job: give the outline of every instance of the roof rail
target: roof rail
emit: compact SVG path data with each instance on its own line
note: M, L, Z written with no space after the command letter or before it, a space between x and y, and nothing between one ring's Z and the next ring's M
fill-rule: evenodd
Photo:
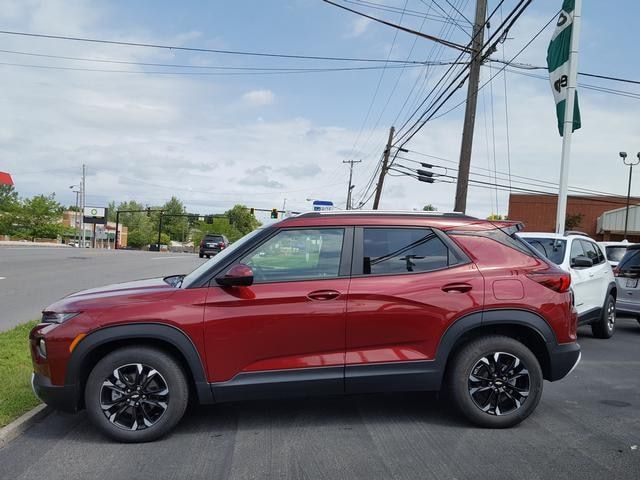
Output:
M588 237L590 237L590 235L584 232L575 230L568 230L563 234L568 235L578 235Z
M427 217L454 218L461 219L472 219L476 220L478 219L460 212L448 212L426 211L400 210L331 210L329 211L318 211L306 212L299 215L297 217L333 216L348 216L352 215L357 216L385 216L396 216L401 215Z

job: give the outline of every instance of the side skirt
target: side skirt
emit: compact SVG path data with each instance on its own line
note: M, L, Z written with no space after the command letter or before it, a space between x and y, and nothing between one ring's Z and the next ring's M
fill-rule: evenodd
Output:
M578 326L586 325L594 323L600 319L602 312L602 308L598 307L586 311L579 315L578 320Z

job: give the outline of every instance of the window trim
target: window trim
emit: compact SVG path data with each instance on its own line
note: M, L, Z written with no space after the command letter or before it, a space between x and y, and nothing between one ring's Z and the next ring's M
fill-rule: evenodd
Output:
M428 226L368 225L364 225L355 227L353 243L353 253L351 261L351 278L367 278L406 275L415 275L428 274L471 263L469 258L448 236L438 229ZM431 230L439 240L441 240L450 253L456 258L457 262L444 267L426 271L408 272L398 272L370 274L363 274L363 268L364 248L364 229L377 229L414 230Z
M275 228L271 235L267 236L237 257L221 270L225 271L233 265L240 263L240 260L254 252L267 242L282 232L302 230L343 230L343 240L339 267L337 276L313 278L304 278L284 280L258 281L254 281L252 286L257 285L297 282L320 281L324 281L348 278L350 275L352 250L353 246L353 227L341 225L323 225L319 226L303 226L297 227ZM215 279L217 275L210 279L210 286L216 286Z

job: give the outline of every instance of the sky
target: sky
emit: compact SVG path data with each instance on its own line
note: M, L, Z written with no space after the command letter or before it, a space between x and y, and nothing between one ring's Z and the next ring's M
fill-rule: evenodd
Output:
M0 34L0 171L11 172L21 197L53 193L65 206L76 203L72 187L79 182L83 163L87 166L87 205L104 206L110 201L132 200L156 206L177 195L192 213L219 213L238 203L264 209L310 210L312 199L331 200L340 208L345 207L349 169L346 160L362 160L354 168L354 204L362 200L385 146L390 125L399 129L450 65L399 67L383 60L453 61L458 51L363 18L318 0L171 1L0 0L0 30L195 48L381 60L370 62L289 59L104 44ZM557 132L553 99L548 81L521 74L547 75L545 70L508 69L505 77L498 62L483 67L471 166L474 179L538 191L552 189L559 179L561 140ZM640 149L639 85L579 77L581 85L616 89L615 93L579 87L583 128L574 133L569 186L625 195L628 171L617 154L623 149L633 158ZM584 0L579 71L638 80L640 76L635 30L640 4L632 0L601 1ZM463 45L469 41L475 2L467 0L335 0L342 5ZM420 160L437 166L432 171L454 177L459 155L466 86L457 90L438 113L404 147L410 150L396 164L415 167ZM426 184L402 175L387 177L381 203L383 209L420 209L430 203L442 211L454 210L455 183ZM510 60L559 11L561 0L535 0L515 24L491 58ZM467 213L479 216L507 213L508 192L484 187L469 186ZM553 22L513 62L543 67ZM505 0L494 16L486 33L492 33L518 1ZM370 69L289 73L242 68L323 69L341 67ZM489 12L501 2L489 0ZM640 195L640 183L631 192Z

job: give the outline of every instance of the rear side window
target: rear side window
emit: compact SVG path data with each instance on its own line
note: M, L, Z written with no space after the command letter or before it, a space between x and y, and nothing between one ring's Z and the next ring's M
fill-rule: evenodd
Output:
M524 240L549 260L556 264L562 264L564 259L566 248L566 239L546 238L542 237L538 238L525 237ZM573 258L573 248L571 253Z
M445 268L457 262L456 258L450 253L448 248L431 229L407 228L364 228L363 235L363 274L379 275L424 272Z

